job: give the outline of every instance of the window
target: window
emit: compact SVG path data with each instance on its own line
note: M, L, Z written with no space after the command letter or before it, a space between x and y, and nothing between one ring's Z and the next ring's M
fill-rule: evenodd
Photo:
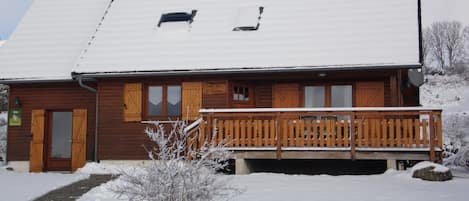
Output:
M316 86L304 86L304 106L307 107L352 107L353 103L353 98L352 85L320 85Z
M234 30L233 28L233 31L254 31L259 29L261 16L263 12L264 8L262 7L248 7L244 8L240 8L238 11L238 15Z
M181 96L181 85L148 85L147 104L147 117L176 117L181 116L181 103L182 105Z
M242 105L247 106L245 105L250 105L254 104L254 92L251 86L252 85L241 83L234 83L232 86L233 102L235 105L237 104L241 106Z
M305 104L304 102L305 107L325 107L325 87L323 86L306 86L305 89L304 94L305 92Z
M352 107L352 101L353 103L352 96L352 86L350 85L334 85L332 86L331 87L331 107Z

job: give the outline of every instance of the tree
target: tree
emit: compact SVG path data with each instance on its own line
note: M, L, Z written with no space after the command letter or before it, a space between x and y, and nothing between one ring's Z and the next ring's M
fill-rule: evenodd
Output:
M8 107L8 86L0 84L0 111L6 111Z
M156 145L153 149L146 149L151 160L150 164L135 171L122 171L119 184L110 188L111 190L126 197L131 200L162 201L205 201L224 200L237 194L240 191L229 185L227 180L218 176L217 171L223 169L228 165L227 161L231 154L224 149L223 143L218 145L213 141L202 142L201 146L197 146L194 136L184 130L187 126L185 121L179 121L174 123L172 129L167 133L164 126L157 123L155 124L156 130L149 128L145 129L148 136ZM214 135L211 139L217 139Z
M463 29L462 23L455 21L444 21L442 22L435 22L428 28L424 29L423 34L424 39L423 42L423 53L426 61L431 61L430 63L426 63L427 68L431 63L436 63L436 66L443 72L449 72L454 71L456 66L460 66L464 62L465 52L465 39L469 37L469 28ZM431 55L431 59L426 58Z
M445 28L444 31L444 41L446 48L448 56L448 66L449 68L453 68L456 63L460 61L461 61L464 51L464 37L461 23L456 21L451 21L453 22L445 22L443 23Z

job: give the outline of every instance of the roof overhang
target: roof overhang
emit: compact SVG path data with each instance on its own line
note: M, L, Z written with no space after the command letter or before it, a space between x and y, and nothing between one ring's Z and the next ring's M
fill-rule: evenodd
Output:
M197 75L210 75L233 74L241 74L264 73L280 73L315 72L347 71L379 70L415 69L422 67L422 64L413 64L399 65L391 64L389 65L369 65L327 66L312 66L290 67L275 67L265 68L267 67L237 68L222 69L182 70L150 71L134 71L112 72L88 72L84 73L76 72L72 72L72 77L76 78L76 77L80 76L84 78L106 78L129 77L165 76L174 76Z

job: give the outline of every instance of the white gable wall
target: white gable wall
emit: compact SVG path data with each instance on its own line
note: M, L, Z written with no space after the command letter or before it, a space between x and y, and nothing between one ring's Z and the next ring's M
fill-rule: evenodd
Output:
M97 25L101 19L110 1L111 0L34 0L30 8L8 41L0 50L0 79L52 80L57 79L71 79L71 69L83 49L96 29Z
M364 66L419 65L418 0L298 0L292 1L276 0L183 0L118 0L113 3L110 11L91 44L72 71L80 73L142 71L201 70L214 70L250 68L262 68L318 66L337 66L341 67ZM189 11L193 9L198 11L189 32L167 31L157 28L159 17L167 11ZM263 6L264 10L259 31L243 32L231 31L236 24L239 8Z

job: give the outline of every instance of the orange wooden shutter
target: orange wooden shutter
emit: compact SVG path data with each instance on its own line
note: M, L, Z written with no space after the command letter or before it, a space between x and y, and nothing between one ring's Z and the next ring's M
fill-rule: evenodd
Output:
M276 108L287 108L298 107L300 106L300 102L299 85L295 83L287 83L283 84L275 84L272 97L273 95L273 107Z
M86 162L86 145L87 123L87 110L85 109L74 109L73 112L73 123L72 146L72 159L71 163L72 171L74 171L84 166Z
M30 147L30 171L33 172L43 172L44 144L45 121L45 110L32 110L31 129L32 139Z
M128 122L137 121L141 121L142 111L142 84L140 83L128 83L130 84L125 84L124 89L124 121Z
M357 82L356 85L356 106L359 107L384 107L384 82Z
M183 83L182 84L182 119L185 120L195 120L200 117L199 112L201 108L202 102L202 83L200 82L185 82Z

